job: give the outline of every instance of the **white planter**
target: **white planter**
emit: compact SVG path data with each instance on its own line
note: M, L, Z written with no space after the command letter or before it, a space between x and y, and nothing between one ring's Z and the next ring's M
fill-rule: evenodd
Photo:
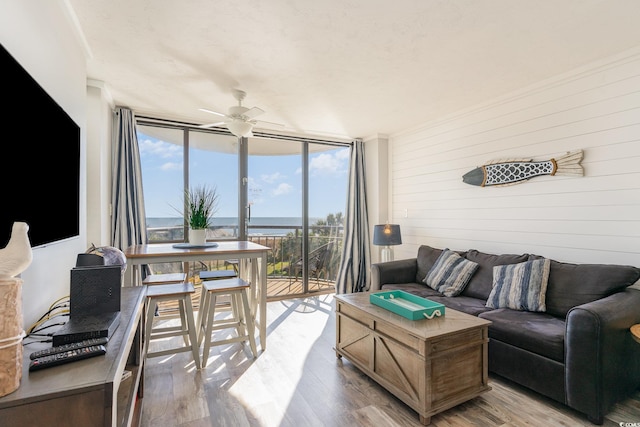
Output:
M207 230L205 229L189 229L189 242L191 245L204 246L206 242L206 234Z

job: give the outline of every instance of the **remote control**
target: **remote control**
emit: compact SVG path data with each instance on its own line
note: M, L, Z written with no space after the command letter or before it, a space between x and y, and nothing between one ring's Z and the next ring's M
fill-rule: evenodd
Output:
M106 348L102 345L95 345L56 354L34 359L30 362L29 371L33 371L55 366L83 359L106 354Z
M67 344L56 346L41 350L35 351L30 354L30 358L31 360L60 353L66 352L66 351L78 349L95 345L102 345L108 342L108 337L98 337L100 338L95 338Z

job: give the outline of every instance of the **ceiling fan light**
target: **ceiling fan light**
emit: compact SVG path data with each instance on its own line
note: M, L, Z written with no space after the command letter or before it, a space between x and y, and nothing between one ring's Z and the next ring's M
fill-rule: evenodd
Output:
M234 120L226 125L231 133L238 137L247 137L251 135L253 124L249 122L238 120Z

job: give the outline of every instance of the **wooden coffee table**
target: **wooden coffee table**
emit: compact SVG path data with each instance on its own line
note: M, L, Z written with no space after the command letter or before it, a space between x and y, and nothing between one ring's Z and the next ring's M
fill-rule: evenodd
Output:
M418 413L422 424L429 424L432 416L477 396L491 389L488 383L488 327L491 322L480 318L447 308L444 317L412 321L369 302L369 293L360 293L336 295L336 354L338 358L344 356L366 374Z

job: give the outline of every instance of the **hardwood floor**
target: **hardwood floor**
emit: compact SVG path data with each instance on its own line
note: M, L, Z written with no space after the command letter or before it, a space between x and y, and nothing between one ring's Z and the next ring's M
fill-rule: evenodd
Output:
M335 319L333 294L327 294L304 298L268 302L267 348L254 360L247 344L236 343L212 348L206 368L196 371L189 352L146 359L141 426L178 426L189 427L212 426L273 426L290 427L313 426L360 426L393 427L422 426L416 413L358 370L346 359L337 359L333 348L335 341ZM583 416L561 405L500 378L490 376L491 390L468 402L432 417L432 427L470 426L593 426ZM634 396L615 406L607 416L603 425L608 427L619 426L623 423L640 423L640 389ZM218 331L218 337L224 336L225 331Z

